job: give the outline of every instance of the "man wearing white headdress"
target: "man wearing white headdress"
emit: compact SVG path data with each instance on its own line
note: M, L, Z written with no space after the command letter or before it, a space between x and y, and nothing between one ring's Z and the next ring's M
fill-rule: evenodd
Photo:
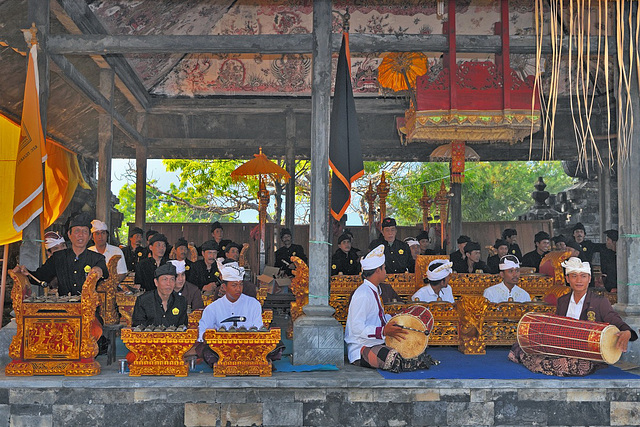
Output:
M108 243L109 232L106 223L96 219L91 222L91 233L95 245L88 248L90 250L102 254L105 258L107 265L108 265L110 259L115 255L121 256L117 263L117 267L118 281L121 282L125 278L128 271L124 254L120 248Z
M423 280L426 285L417 291L411 298L412 301L419 301L426 302L441 301L454 303L454 299L451 288L448 284L449 277L452 272L453 263L448 260L439 259L431 262L428 267L427 276Z
M202 294L198 287L186 280L186 260L171 260L167 262L174 265L176 269L176 277L174 291L185 298L187 302L187 306L194 310L204 309L204 303L202 298Z
M579 320L607 323L614 325L621 331L617 333L616 348L623 352L627 350L628 342L637 340L638 336L622 319L612 307L607 298L599 296L589 290L591 275L590 262L583 262L580 258L572 257L562 263L565 270L566 278L572 291L557 299L556 314ZM568 357L558 357L535 354L528 355L515 343L509 354L509 359L516 363L521 363L531 371L558 376L583 376L593 373L598 369L607 366L606 363Z
M413 359L405 359L394 349L385 345L385 337L390 336L403 341L407 335L407 331L401 327L389 321L392 317L384 313L379 284L386 278L385 257L385 246L380 244L361 260L362 274L364 281L353 293L349 306L345 332L345 340L348 350L348 356L350 363L360 366L388 370L394 372L408 371L428 368L435 363L426 352Z
M483 296L492 303L511 302L523 303L532 301L530 295L523 289L516 285L520 279L520 262L516 256L508 254L502 257L499 264L500 274L503 281L484 290Z
M243 288L244 268L239 266L237 262L221 265L220 271L224 295L205 307L199 323L199 340L201 344L197 346L196 351L211 367L218 360L218 356L203 342L203 335L207 329L220 329L223 325L226 329L234 325L233 321L223 322L228 318L241 318L245 320L236 320L237 328L243 327L248 328L254 327L259 328L263 327L262 316L262 308L260 302L256 299L243 294Z
M47 231L44 236L45 244L45 248L47 253L47 257L49 257L54 253L60 250L63 250L67 248L66 243L64 238L57 233L53 231Z

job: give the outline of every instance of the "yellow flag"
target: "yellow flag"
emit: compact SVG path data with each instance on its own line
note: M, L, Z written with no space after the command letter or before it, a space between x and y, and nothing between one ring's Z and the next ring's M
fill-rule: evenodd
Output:
M30 51L25 88L20 135L16 160L14 201L13 206L13 226L16 231L21 231L36 217L43 211L43 174L42 163L46 160L45 141L41 123L39 101L39 80L37 68L37 45L33 45Z

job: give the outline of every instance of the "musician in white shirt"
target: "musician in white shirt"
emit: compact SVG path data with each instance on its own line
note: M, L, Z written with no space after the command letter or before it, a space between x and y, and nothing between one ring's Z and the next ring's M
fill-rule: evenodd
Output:
M437 301L442 301L454 303L454 299L451 288L448 284L450 275L452 272L453 263L448 260L439 259L431 262L428 267L427 276L423 281L427 284L417 291L411 298L412 301L432 302Z
M363 367L378 368L395 372L405 371L428 368L435 363L426 352L413 359L405 359L394 349L385 345L385 337L390 336L400 340L407 339L407 331L398 325L388 322L392 318L384 312L379 285L386 277L384 245L379 245L361 260L364 282L357 288L352 297L349 307L345 331L345 340L348 350L348 356L350 363Z
M520 278L520 262L516 256L508 254L500 259L499 265L502 282L485 289L483 296L493 303L510 302L522 303L531 301L530 295L524 290L516 285Z
M262 308L259 301L242 293L243 287L244 268L238 266L236 261L222 266L220 271L222 280L222 287L225 292L223 296L207 306L204 310L199 323L199 344L196 349L199 356L212 367L218 359L218 355L209 348L203 341L203 335L207 329L218 329L223 326L227 329L235 325L231 319L236 318L235 324L238 328L243 327L248 329L252 327L260 328L263 326L262 319ZM224 322L227 318L231 321Z

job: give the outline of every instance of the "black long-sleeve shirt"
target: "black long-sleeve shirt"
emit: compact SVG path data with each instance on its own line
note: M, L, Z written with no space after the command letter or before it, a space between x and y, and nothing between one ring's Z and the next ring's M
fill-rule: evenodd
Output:
M91 268L94 267L100 267L103 273L103 278L107 279L109 275L104 255L85 249L78 257L71 248L55 252L44 264L31 274L40 280L49 283L56 277L58 281L58 295L63 296L70 294L73 295L80 295L82 291L82 287ZM34 284L37 283L31 279Z
M156 289L155 291L145 293L137 298L135 304L132 319L132 326L134 327L139 325L146 326L152 325L157 326L175 326L188 325L187 307L186 298L172 291L167 304L167 310L165 311L160 297Z

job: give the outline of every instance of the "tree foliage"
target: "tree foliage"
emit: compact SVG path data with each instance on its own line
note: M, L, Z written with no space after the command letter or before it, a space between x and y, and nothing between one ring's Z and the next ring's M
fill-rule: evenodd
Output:
M249 209L258 210L256 195L259 183L257 177L250 177L241 182L232 181L229 174L243 162L233 160L163 160L167 172L175 172L179 178L179 184L171 184L168 190L159 189L156 181L147 182L147 221L176 222L208 222L220 219L227 221L238 221L238 212ZM533 185L541 175L547 184L546 190L553 194L570 186L575 181L565 174L560 162L481 162L467 164L465 182L462 186L463 221L515 220L535 203L530 195L534 189ZM352 204L349 213L357 215L362 223L367 223L368 208L364 195L370 183L376 187L384 170L391 187L387 202L387 213L394 216L400 225L413 225L420 222L422 218L419 202L425 187L429 196L434 197L440 188L442 179L449 188L449 167L447 163L365 162L365 176L353 184ZM296 161L296 222L309 222L310 161ZM283 207L284 184L267 181L267 187L274 196L268 210L268 221L281 223L283 219ZM119 192L120 204L116 207L125 214L125 222L134 220L135 192L133 171L129 171L131 175L129 182Z

